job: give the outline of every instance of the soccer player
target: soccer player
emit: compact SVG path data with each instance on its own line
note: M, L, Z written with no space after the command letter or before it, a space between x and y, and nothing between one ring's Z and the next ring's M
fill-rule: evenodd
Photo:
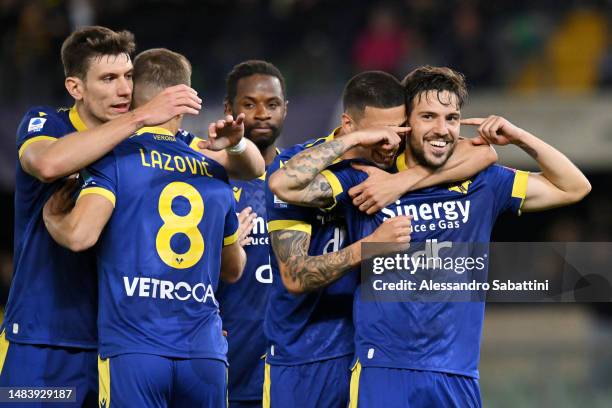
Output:
M237 210L242 224L250 224L253 228L252 234L244 240L247 262L241 279L233 284L220 283L217 293L224 328L227 332L229 372L228 382L230 407L261 407L264 372L264 356L266 352L267 341L263 331L263 321L272 279L265 201L265 175L245 181L231 180ZM234 116L244 114L245 137L256 144L268 167L279 152L275 144L281 133L287 110L284 78L278 68L266 61L250 60L235 65L227 77L227 92L225 100L225 114ZM194 148L201 144L198 139L192 136L183 139Z
M0 334L0 387L76 387L76 404L95 406L97 392L96 367L97 332L96 327L97 289L93 257L86 253L75 254L56 244L45 229L41 211L46 200L58 186L54 181L71 174L98 159L141 127L162 123L179 114L197 114L202 105L194 90L184 85L168 89L149 103L127 114L132 96L132 66L130 55L135 47L133 35L127 31L115 32L105 27L84 27L71 34L63 44L61 52L66 88L76 103L71 109L56 109L35 106L26 113L17 131L17 155L15 198L15 268L5 315Z
M581 172L563 154L533 135L498 116L460 121L461 107L467 94L463 76L447 68L423 67L410 73L404 80L407 96L408 124L411 133L406 139L406 151L398 160L398 167L408 169L420 163L434 171L451 159L458 142L460 123L479 126L476 143L515 144L533 157L542 173L529 173L494 165L456 186L448 185L422 189L402 196L398 202L369 217L354 207L346 191L366 178L364 173L347 166L329 170L324 169L355 146L370 146L395 137L392 129L384 128L354 133L301 153L286 163L283 170L275 173L277 193L287 200L307 204L336 205L347 217L349 241L359 239L400 213L396 208L419 208L413 215L411 241L418 242L434 239L453 242L488 242L495 219L503 212L536 211L570 204L580 200L590 191L590 184ZM479 349L484 312L484 302L406 302L360 301L361 292L357 291L355 300L356 354L358 361L352 373L350 406L369 407L386 407L481 406L478 378ZM456 217L460 208L464 210L461 217Z
M219 300L224 329L228 331L229 389L229 403L231 408L261 407L264 372L264 359L267 343L263 330L263 322L272 280L265 200L265 175L248 181L231 181L238 211L253 211L254 225L250 241L244 248L247 255L247 263L241 279L235 284L220 284L217 296ZM255 143L265 160L268 167L278 153L275 143L281 133L286 115L287 104L284 79L281 73L273 64L263 61L251 60L236 65L228 75L224 113L235 116L244 113L245 137Z
M246 261L244 252L237 242L237 222L234 199L224 168L218 163L196 152L176 137L182 117L177 116L160 126L143 128L85 171L85 184L73 209L64 212L62 193L54 195L44 207L45 222L52 236L63 245L73 250L90 248L99 240L96 248L100 296L98 321L100 357L98 361L101 406L144 406L148 407L183 406L220 407L226 404L226 359L227 343L223 335L215 292L220 277L232 283L239 278ZM163 49L144 51L134 61L135 86L134 103L137 108L168 87L190 84L191 67L185 56ZM240 118L215 129L217 136L244 132Z
M353 294L358 282L358 275L346 273L361 261L359 242L343 249L345 222L334 212L324 213L316 209L287 204L268 192L266 197L271 242L275 255L271 259L273 274L272 290L263 328L270 343L266 359L266 382L264 386L264 406L345 407L348 399L349 371L354 351L352 312ZM341 140L353 131L372 126L399 126L406 121L403 88L397 79L388 74L376 71L359 74L348 82L343 93L344 112L342 116L342 125L327 137L297 145L282 152L268 169L269 175L297 153L308 150L331 140ZM463 153L473 155L473 161L449 163L449 169L455 174L443 172L433 175L428 181L434 183L467 177L495 161L496 157L489 147L475 149L468 147ZM406 217L399 217L375 230L367 239L374 242L387 241L407 242L411 221ZM396 144L380 143L373 149L353 149L341 159L364 157L384 167L392 165L399 137ZM395 185L397 197L415 185L410 177L404 177ZM302 200L310 206L321 204ZM270 178L270 188L275 183Z

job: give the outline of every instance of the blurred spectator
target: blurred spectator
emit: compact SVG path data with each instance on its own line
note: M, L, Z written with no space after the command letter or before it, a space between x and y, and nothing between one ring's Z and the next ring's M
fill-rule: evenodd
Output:
M400 25L397 18L397 12L392 8L388 6L377 6L369 13L367 26L363 32L359 34L353 48L353 58L356 71L373 70L383 70L392 73L398 74L402 64L409 54L410 38L408 30Z
M495 49L492 43L495 37L493 33L485 32L482 18L474 4L460 2L453 15L452 32L446 37L441 39L440 47L445 51L444 63L461 72L466 76L469 85L478 86L487 86L495 83L497 70L497 53L502 51Z

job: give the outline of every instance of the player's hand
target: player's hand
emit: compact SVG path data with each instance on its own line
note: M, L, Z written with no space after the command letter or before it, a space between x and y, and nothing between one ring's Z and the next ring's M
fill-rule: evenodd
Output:
M391 174L374 166L370 166L354 163L351 167L364 172L369 176L366 180L356 186L352 187L348 192L349 196L353 199L353 205L357 206L359 210L371 215L379 211L396 200L401 196L401 192L398 188L397 182Z
M43 218L48 218L57 215L65 214L74 207L75 201L74 194L79 187L79 183L78 179L74 177L70 177L66 181L59 189L52 194L43 207Z
M384 253L398 252L408 249L412 231L411 224L411 216L396 216L385 221L371 234L362 241L368 243L387 243L388 245L383 246Z
M140 111L144 117L143 126L154 126L162 124L179 115L187 114L198 115L202 107L202 101L197 95L197 91L186 85L177 85L165 89L146 104L134 111Z
M506 119L499 116L492 115L487 118L473 118L461 119L461 125L478 126L478 136L472 139L472 143L475 145L489 144L494 145L501 145L514 144L520 141L520 137L525 131L514 125Z
M366 147L377 145L381 145L384 147L394 148L400 145L403 137L399 136L411 131L409 127L382 126L382 127L370 128L355 132L353 134L356 144Z
M251 207L245 207L238 215L239 224L238 233L238 239L239 245L243 247L251 242L253 238L249 236L254 226L254 221L257 216L256 212L253 212Z
M239 143L244 135L244 122L245 114L241 113L234 119L232 115L227 115L224 120L219 120L209 124L208 133L208 139L200 141L197 146L201 149L207 149L215 151L219 151L234 146Z

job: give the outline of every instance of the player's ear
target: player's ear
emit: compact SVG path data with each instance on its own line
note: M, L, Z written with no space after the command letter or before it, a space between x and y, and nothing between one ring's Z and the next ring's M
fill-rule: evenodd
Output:
M75 100L79 101L83 99L83 83L81 79L77 77L72 76L70 77L66 77L65 82L65 86L68 92Z
M285 101L284 104L284 108L283 121L286 118L287 112L289 101Z
M224 99L224 114L227 115L232 115L233 117L233 111L232 106L228 99Z
M346 112L342 114L341 119L341 126L345 134L346 133L350 133L356 130L356 125L354 119Z

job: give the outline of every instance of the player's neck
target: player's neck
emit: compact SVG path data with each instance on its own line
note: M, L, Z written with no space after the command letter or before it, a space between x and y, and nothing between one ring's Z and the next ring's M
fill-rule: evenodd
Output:
M177 133L180 128L182 122L182 118L178 116L170 120L157 126L158 127L165 129L171 132L173 135Z
M276 156L277 154L277 148L275 144L271 144L273 145L268 146L262 150L260 150L260 152L264 159L265 163L266 166L270 165Z
M80 119L85 125L87 129L91 129L101 125L104 123L97 118L88 111L85 107L82 101L76 101L75 106L76 104L76 110Z

